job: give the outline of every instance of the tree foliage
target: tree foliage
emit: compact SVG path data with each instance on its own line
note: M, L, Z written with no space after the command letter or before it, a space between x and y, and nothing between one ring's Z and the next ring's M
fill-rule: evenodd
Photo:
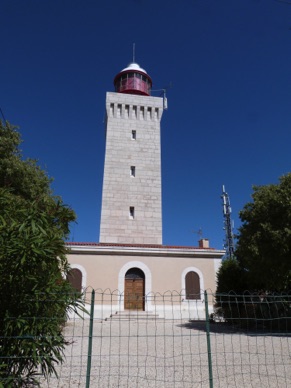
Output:
M69 223L75 220L75 213L62 202L61 198L53 195L50 186L51 180L43 170L38 166L36 161L31 159L23 160L19 146L21 142L20 136L16 129L7 123L5 125L0 122L0 283L1 303L0 316L0 387L24 387L37 383L36 374L40 373L46 377L55 372L55 364L63 361L63 352L66 342L62 332L62 326L69 312L82 306L80 295L73 291L71 286L65 279L69 267L66 257L67 250L64 241L69 232Z
M291 289L291 175L290 173L281 177L278 184L273 184L262 186L256 186L253 188L252 201L246 204L240 213L240 217L242 222L237 238L237 245L235 253L236 259L236 263L232 265L225 260L218 274L218 289L222 292L227 292L231 291L228 284L237 282L237 286L232 284L234 291L242 291L243 289L285 292Z
M52 192L50 188L51 179L49 179L45 171L42 170L38 165L36 160L30 159L23 160L19 147L21 143L20 133L12 126L8 122L4 126L1 122L0 127L0 187L9 189L11 193L25 200L31 201L46 197L50 201L54 203L55 199L52 195ZM70 217L74 218L72 211Z
M240 293L245 290L245 285L244 272L241 267L239 263L236 259L232 258L228 258L223 261L218 271L217 276L217 288L216 292L219 294L221 293L234 291Z
M237 258L241 266L247 273L247 277L250 287L258 289L284 291L290 289L291 281L291 177L291 173L281 177L278 184L274 184L263 186L255 186L252 197L253 201L246 204L240 215L242 221L242 225L239 230L238 242L236 252Z

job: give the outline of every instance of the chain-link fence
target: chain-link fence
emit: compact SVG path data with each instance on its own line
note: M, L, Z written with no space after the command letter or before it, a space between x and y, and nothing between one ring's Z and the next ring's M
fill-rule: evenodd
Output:
M52 375L48 381L39 376L40 387L95 387L157 387L161 388L214 387L287 387L291 380L290 356L291 352L290 328L291 324L290 299L291 295L246 294L242 295L229 294L225 295L216 295L210 292L189 296L187 300L184 293L174 292L148 295L141 301L130 300L131 310L124 309L128 304L123 295L116 291L87 290L83 294L88 313L82 313L83 320L74 313L66 323L63 329L63 333L68 343L65 349L65 358L63 363L56 363L56 370L58 377ZM0 353L0 362L5 364L5 355ZM2 387L7 387L2 379Z

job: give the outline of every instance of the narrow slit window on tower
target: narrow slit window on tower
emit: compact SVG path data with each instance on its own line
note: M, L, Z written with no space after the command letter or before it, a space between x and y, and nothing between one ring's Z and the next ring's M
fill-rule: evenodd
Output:
M148 107L147 110L147 118L150 119L152 118L152 111L151 107Z
M130 219L134 219L135 213L135 209L132 205L130 208L129 206L129 217Z
M135 166L131 166L130 169L130 175L131 177L135 177L136 170Z
M136 140L136 130L132 130L131 136L132 140Z
M159 116L159 112L158 108L155 108L155 119L157 120Z
M122 106L123 105L119 104L117 106L117 117L121 117L122 110Z
M114 105L112 102L110 105L110 115L113 116L114 114Z

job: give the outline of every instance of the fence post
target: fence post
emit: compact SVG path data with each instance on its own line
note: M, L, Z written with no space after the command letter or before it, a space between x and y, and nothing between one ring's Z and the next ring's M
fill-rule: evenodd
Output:
M208 298L207 291L204 291L205 303L206 324L206 332L207 344L208 360L209 380L209 387L212 388L213 388L213 379L212 362L211 351L210 332L209 315L208 302Z
M88 347L87 364L86 383L86 388L90 388L90 375L91 371L92 351L93 331L94 315L95 295L95 291L93 288L92 292L91 297L90 320L89 328Z

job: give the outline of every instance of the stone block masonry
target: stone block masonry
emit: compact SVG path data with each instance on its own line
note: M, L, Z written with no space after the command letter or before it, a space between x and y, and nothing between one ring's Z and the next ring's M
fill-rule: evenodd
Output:
M100 242L109 243L154 244L162 244L161 161L160 122L163 111L163 99L158 97L145 96L108 92L106 98L107 125L106 130L106 147L103 186L100 234Z

